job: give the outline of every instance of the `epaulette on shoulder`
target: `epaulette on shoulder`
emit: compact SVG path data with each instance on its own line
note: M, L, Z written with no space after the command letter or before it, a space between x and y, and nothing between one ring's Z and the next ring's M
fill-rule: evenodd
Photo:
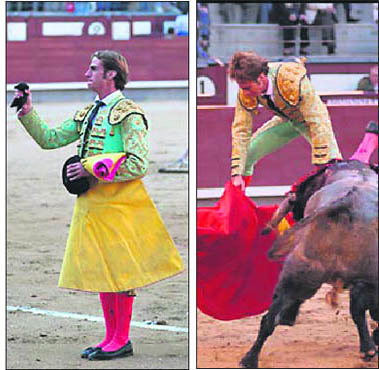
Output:
M252 111L256 109L258 105L258 101L256 97L252 97L245 95L242 89L240 89L238 93L238 98L242 107L249 111Z
M74 121L81 122L84 120L88 113L94 105L95 104L90 104L88 105L82 109L76 112L73 118Z
M109 117L109 122L112 126L121 122L129 115L133 113L142 114L140 115L145 116L145 114L141 108L132 101L128 99L122 99L114 105L111 109Z
M306 70L303 63L290 62L281 64L277 73L277 82L278 90L282 98L290 105L295 106L299 103L300 97L300 85L302 80L306 75Z

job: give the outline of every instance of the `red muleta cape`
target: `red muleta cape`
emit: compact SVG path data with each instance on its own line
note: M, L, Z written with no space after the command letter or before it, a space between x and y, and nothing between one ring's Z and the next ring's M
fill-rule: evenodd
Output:
M282 263L270 261L267 256L267 252L270 248L276 236L273 231L268 235L261 235L261 231L277 209L278 205L258 206L237 187L228 182L225 186L224 193L214 207L202 207L197 209L197 306L203 313L220 320L232 320L259 314L268 309L272 301L272 296L282 267ZM287 215L286 219L290 226L294 223L291 215Z

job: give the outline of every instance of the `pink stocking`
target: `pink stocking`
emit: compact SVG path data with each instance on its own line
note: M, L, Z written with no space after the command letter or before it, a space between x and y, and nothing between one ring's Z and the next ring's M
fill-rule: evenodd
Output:
M110 343L103 347L103 351L110 352L117 351L126 344L129 340L129 333L130 325L132 314L132 308L134 297L130 297L123 293L118 293L116 300L116 325L115 332L112 339Z
M354 160L358 160L364 163L368 164L371 156L372 154L378 146L378 136L376 133L372 133L368 132L369 133L366 133L361 143L358 148L355 152L350 159Z
M104 340L95 346L93 347L100 347L102 348L108 344L112 339L115 332L116 322L116 311L117 297L117 293L104 293L100 292L99 295L103 311L104 318L105 322L106 334Z

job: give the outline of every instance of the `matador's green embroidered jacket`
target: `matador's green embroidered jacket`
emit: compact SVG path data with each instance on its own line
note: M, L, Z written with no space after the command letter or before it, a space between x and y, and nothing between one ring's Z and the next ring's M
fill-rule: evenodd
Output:
M75 114L73 118L69 118L57 127L50 128L40 116L35 109L20 118L21 123L38 144L44 149L53 149L64 146L79 140L77 147L79 156L82 152L82 159L107 153L126 153L126 159L119 168L112 182L120 182L140 178L144 176L147 170L149 149L147 139L147 120L142 109L130 100L126 99L119 89L102 100L106 104L98 112L93 121L92 127L89 131L86 139L84 139L86 130L89 123L88 121L92 111L95 107L95 103L90 104ZM81 161L86 168L85 161Z

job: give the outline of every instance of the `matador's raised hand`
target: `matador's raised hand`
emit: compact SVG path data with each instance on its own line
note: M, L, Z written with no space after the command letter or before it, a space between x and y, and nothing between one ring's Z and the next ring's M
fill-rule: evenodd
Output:
M32 108L32 102L31 93L29 89L29 87L25 82L21 82L15 86L16 91L14 95L14 98L10 106L12 107L16 107L17 112L19 117L23 116L24 115L29 112Z

